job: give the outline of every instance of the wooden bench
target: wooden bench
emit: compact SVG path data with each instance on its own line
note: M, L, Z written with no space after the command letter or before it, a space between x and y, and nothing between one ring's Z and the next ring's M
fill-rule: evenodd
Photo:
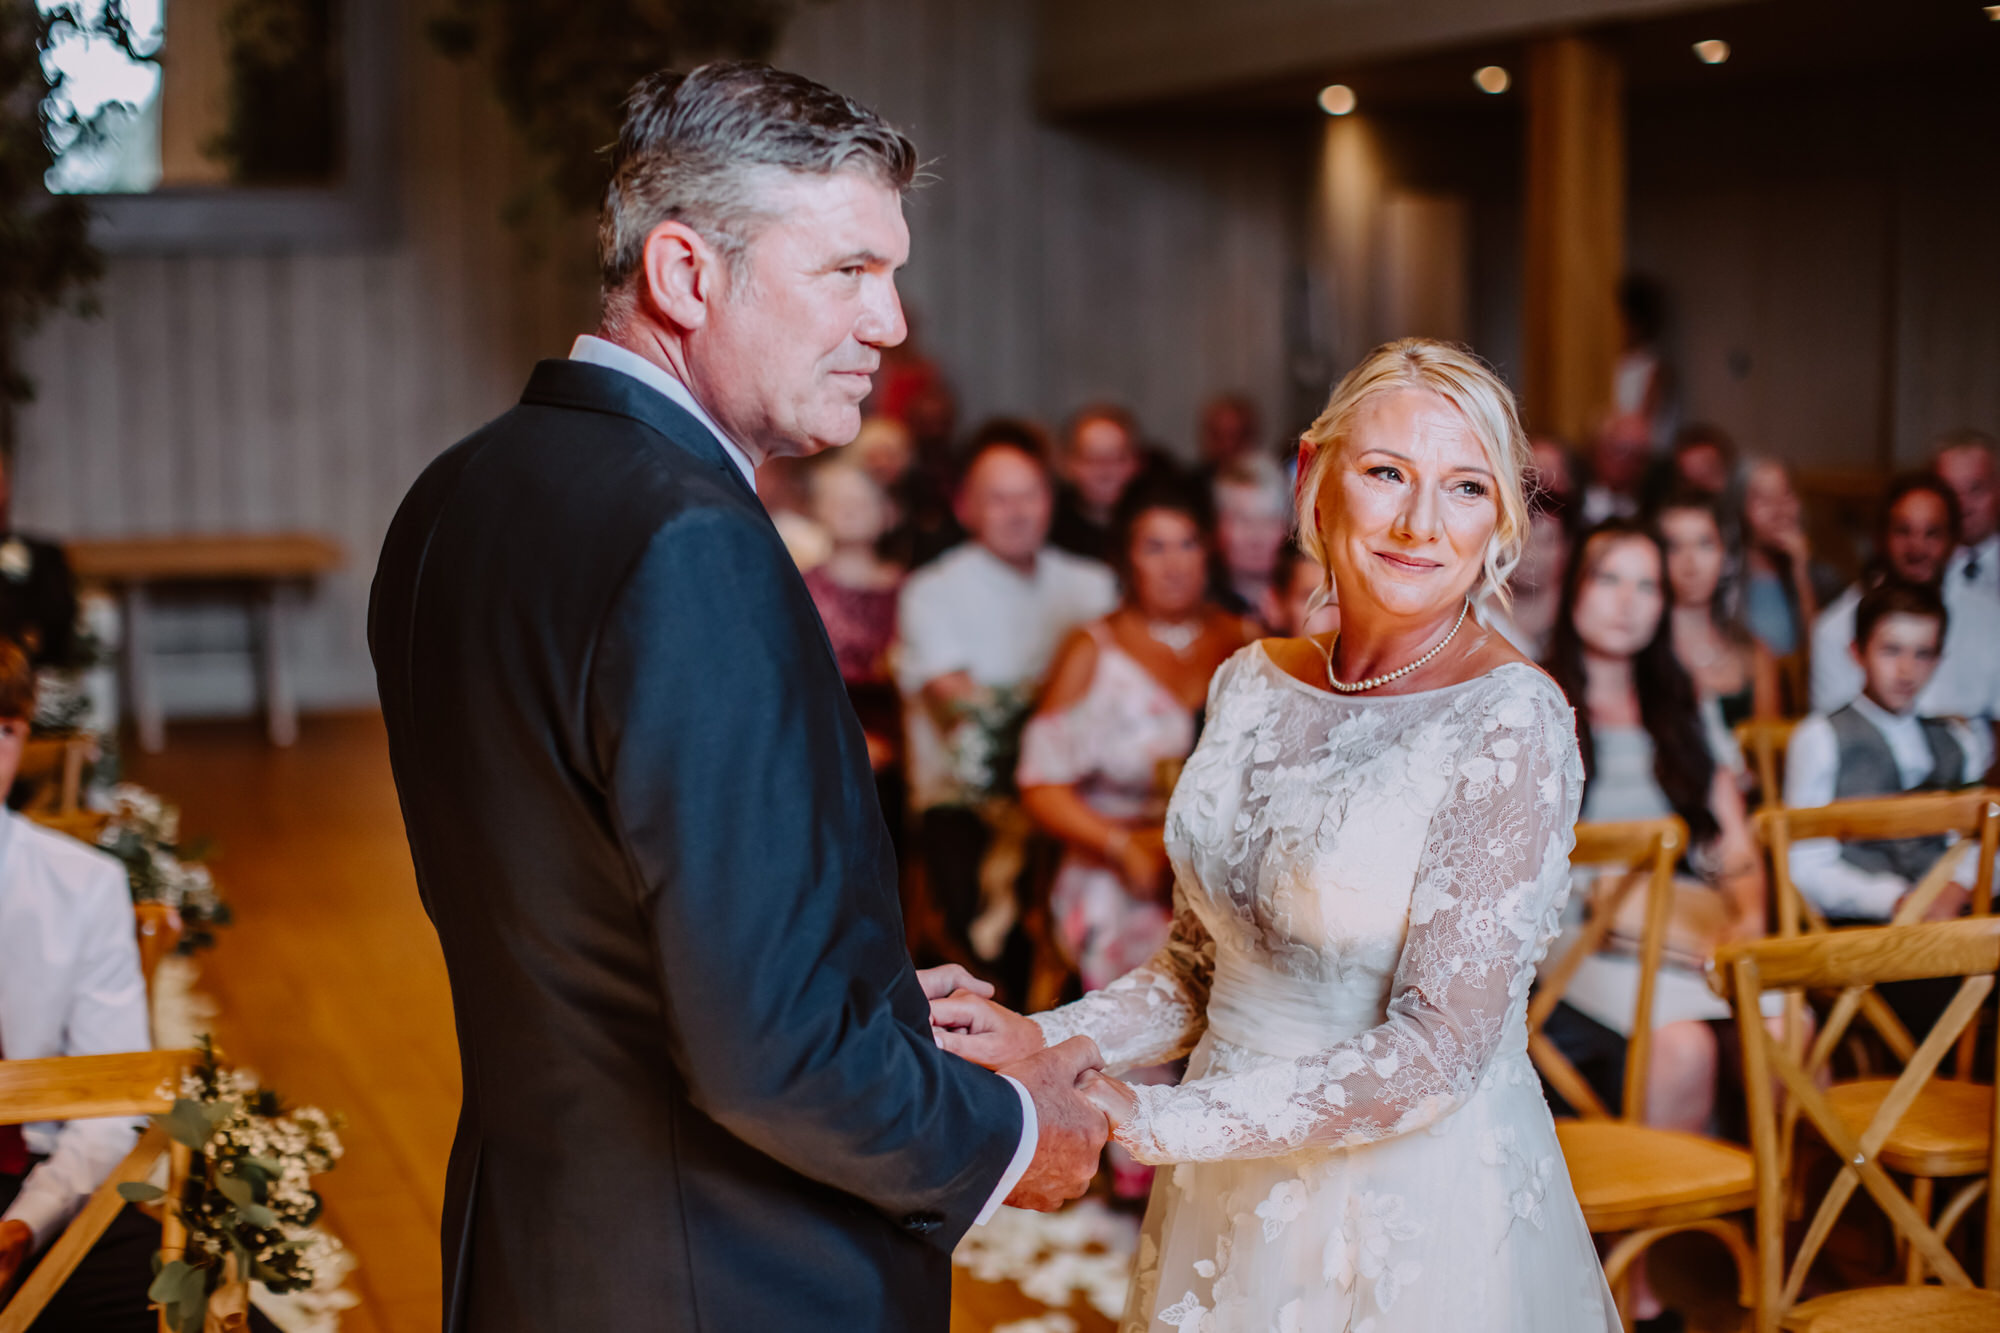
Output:
M255 625L260 682L269 739L276 746L290 746L297 734L296 702L286 650L295 589L340 566L343 552L331 540L311 534L171 536L80 540L68 544L67 553L78 580L116 590L123 607L121 666L141 748L152 753L165 748L165 719L151 673L151 594L157 587L173 585L242 593Z

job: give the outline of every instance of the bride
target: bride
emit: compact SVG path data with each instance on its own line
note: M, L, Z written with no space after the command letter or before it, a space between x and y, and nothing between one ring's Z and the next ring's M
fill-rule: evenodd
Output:
M1212 682L1205 732L1171 800L1166 839L1176 881L1173 937L1149 963L1078 1002L1027 1019L966 991L933 1003L940 1044L991 1067L1081 1033L1099 1044L1108 1073L1190 1057L1179 1086L1132 1085L1088 1075L1120 1143L1157 1173L1123 1333L1302 1333L1306 1330L1616 1330L1620 1323L1567 1175L1526 1042L1525 1009L1535 969L1557 929L1583 776L1569 708L1551 680L1467 612L1479 598L1499 598L1527 527L1522 474L1528 451L1508 389L1466 351L1414 338L1379 347L1342 381L1303 441L1298 503L1302 544L1327 567L1343 616L1337 639L1264 640L1234 655Z

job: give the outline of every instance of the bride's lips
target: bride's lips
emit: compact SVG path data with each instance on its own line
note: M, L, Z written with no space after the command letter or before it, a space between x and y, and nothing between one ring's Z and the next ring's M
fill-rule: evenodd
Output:
M1419 573L1442 568L1442 562L1398 555L1392 552L1374 551L1375 555L1393 567Z

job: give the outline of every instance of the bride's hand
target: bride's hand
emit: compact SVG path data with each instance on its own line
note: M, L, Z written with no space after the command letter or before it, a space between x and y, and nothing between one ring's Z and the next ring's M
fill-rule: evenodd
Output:
M1114 1131L1119 1130L1137 1111L1137 1098L1129 1085L1094 1070L1086 1072L1078 1082L1078 1089L1092 1104L1105 1113Z
M962 988L951 995L931 1000L932 1034L941 1048L992 1070L1041 1051L1046 1043L1040 1026L989 998Z

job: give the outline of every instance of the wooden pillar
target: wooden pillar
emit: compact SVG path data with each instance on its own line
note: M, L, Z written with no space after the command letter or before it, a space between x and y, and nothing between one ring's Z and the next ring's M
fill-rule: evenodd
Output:
M1624 267L1625 203L1625 137L1622 75L1613 54L1586 38L1569 35L1540 40L1530 48L1526 82L1527 116L1522 394L1529 428L1556 431L1581 444L1609 404L1620 333L1615 297Z

